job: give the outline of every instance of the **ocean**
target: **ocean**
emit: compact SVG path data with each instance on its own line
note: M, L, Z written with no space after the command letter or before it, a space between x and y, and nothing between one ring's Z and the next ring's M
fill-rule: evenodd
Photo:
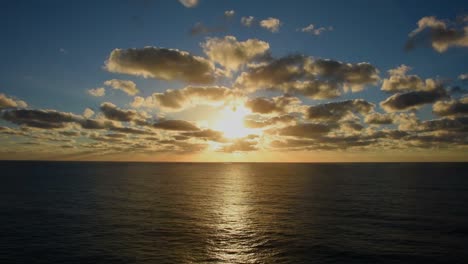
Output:
M0 263L239 263L468 263L468 163L334 163L312 164L258 163L153 163L95 162L13 162L1 161L0 166Z

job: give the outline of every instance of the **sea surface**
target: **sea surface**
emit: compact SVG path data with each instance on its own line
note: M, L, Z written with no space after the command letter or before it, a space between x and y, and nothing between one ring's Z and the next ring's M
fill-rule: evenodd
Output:
M359 163L313 164L247 163L106 163L84 162L0 162L0 263L246 263L468 263L468 163Z

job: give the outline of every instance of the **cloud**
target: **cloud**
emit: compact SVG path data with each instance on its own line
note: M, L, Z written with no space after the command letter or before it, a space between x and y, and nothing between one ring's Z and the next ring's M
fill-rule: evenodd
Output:
M76 122L81 119L81 117L70 113L59 112L54 110L44 110L22 109L13 109L13 110L1 112L1 118L5 120L13 123L18 125L22 125L39 128L48 129L64 128L68 123Z
M105 88L101 87L100 88L90 89L87 90L87 93L92 96L99 97L105 96Z
M461 74L458 76L458 80L459 79L463 81L468 81L468 73L464 73L466 74Z
M83 113L83 117L88 118L92 117L95 113L92 109L88 108L86 108Z
M215 70L213 64L201 57L191 55L187 52L174 49L170 49L154 47L146 47L139 49L114 49L105 63L105 69L111 72L127 74L164 80L178 80L189 83L204 84L212 83L214 80L214 74Z
M159 129L177 131L199 131L200 129L195 125L190 122L182 120L162 120L152 125L153 128Z
M134 119L138 116L136 111L134 110L124 110L119 108L115 105L109 102L105 102L101 104L100 109L106 118L112 120L126 122L132 121Z
M265 54L269 49L269 45L267 42L256 39L249 39L245 41L239 41L233 36L226 36L223 38L209 38L201 45L206 55L213 61L220 64L226 69L236 71L241 66L249 62L255 58Z
M333 27L332 26L326 27L320 27L318 28L313 25L314 24L309 24L309 25L303 28L298 29L298 31L306 33L309 33L315 35L319 35L326 31L332 31L333 29Z
M129 95L133 96L139 93L140 92L136 85L133 81L127 80L112 79L104 82L104 85L109 86L115 89L120 90L124 92Z
M219 151L230 153L237 152L245 152L258 150L257 144L258 142L247 137L247 138L238 139L236 140L232 143L228 145L224 146L221 147Z
M197 6L199 2L199 0L179 0L179 2L183 5L188 8L192 8Z
M338 127L337 123L329 123L325 124L321 123L301 123L297 124L278 129L267 130L266 132L272 134L277 134L283 136L288 136L306 138L316 138L317 136L325 134L329 132Z
M255 18L253 16L249 16L247 17L242 17L241 20L241 24L247 27L249 27L253 25Z
M276 18L271 17L260 21L260 26L274 33L278 32L280 27L282 24L280 20Z
M406 75L406 73L412 69L406 65L402 65L394 69L388 71L390 76L388 79L384 79L381 89L382 91L394 93L397 92L422 91L428 91L437 88L438 82L432 79L426 79L424 82L418 75Z
M467 115L468 113L468 97L465 97L458 100L442 101L436 102L433 106L433 113L439 116L448 116Z
M236 96L236 91L222 86L205 86L207 87L199 86L188 86L184 88L176 90L169 89L162 93L154 93L149 97L145 98L141 97L135 97L133 102L130 104L134 107L158 107L165 111L180 111L192 105L207 104L213 104L215 105L225 103Z
M348 117L352 117L355 113L366 114L375 108L375 105L366 101L362 99L355 99L349 100L329 103L311 106L307 109L307 118L309 119L329 121L338 121Z
M26 102L21 100L16 100L18 99L11 98L6 95L2 93L0 93L0 109L9 108L24 108L28 106Z
M440 119L422 121L418 128L420 132L421 131L428 131L432 132L434 131L443 132L454 131L467 132L468 130L468 117L454 117L456 118L451 117L449 118L445 117Z
M375 113L371 113L365 116L365 121L367 124L380 125L386 125L393 124L395 121L393 116L388 114L382 114L374 112Z
M425 104L430 104L447 97L448 95L444 88L439 87L439 88L429 91L415 91L404 93L398 93L389 97L384 101L380 103L380 106L387 112L404 111L416 109L420 107Z
M230 18L234 16L235 15L235 11L233 10L228 10L224 12L224 16L228 18Z
M362 90L365 86L378 83L379 77L378 75L379 71L372 65L368 63L359 63L355 64L345 63L337 61L320 59L314 60L312 58L300 55L292 55L276 59L274 59L268 63L261 64L250 67L248 72L244 72L236 79L235 86L236 87L253 91L261 89L272 89L294 94L298 93L309 97L313 99L322 99L338 97L341 93L341 90L357 92Z
M429 43L437 52L441 53L445 52L448 48L456 46L459 47L468 47L468 27L466 24L467 20L460 23L454 23L450 21L445 21L437 19L434 15L421 18L418 22L418 27L409 34L409 38L406 45L406 49L410 50L421 43Z
M213 141L218 142L226 142L226 138L224 136L222 132L210 129L206 129L197 131L189 132L184 132L180 134L181 136L189 138L199 138L205 140Z
M264 114L281 113L286 113L291 112L292 108L300 104L301 102L299 98L288 95L284 95L282 96L274 97L270 99L270 98L261 97L250 99L246 101L245 106L250 109L254 113Z
M244 126L248 128L263 128L267 127L274 126L281 124L281 125L293 123L297 120L294 116L286 114L286 115L275 116L264 120L245 119L244 122Z

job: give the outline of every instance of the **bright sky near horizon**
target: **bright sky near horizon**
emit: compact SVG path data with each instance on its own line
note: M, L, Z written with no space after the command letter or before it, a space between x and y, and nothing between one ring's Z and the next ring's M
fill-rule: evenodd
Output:
M3 4L0 13L1 50L0 83L0 159L179 161L273 161L296 162L332 161L468 161L468 13L466 1L293 1L142 0L138 1L10 1Z

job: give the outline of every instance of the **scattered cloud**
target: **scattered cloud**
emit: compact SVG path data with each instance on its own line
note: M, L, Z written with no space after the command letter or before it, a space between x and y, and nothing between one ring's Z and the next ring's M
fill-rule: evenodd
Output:
M241 24L247 27L248 27L252 26L255 20L256 19L252 16L247 16L249 17L242 17L241 20Z
M88 88L87 93L92 96L99 97L105 96L105 88L103 87L98 87L100 88L89 89Z
M135 97L131 105L134 107L157 107L165 111L180 111L192 105L209 104L216 105L223 104L236 96L237 91L221 86L188 86L184 88L176 90L169 89L162 93L154 93L149 97L145 98L141 97Z
M287 136L305 138L315 138L318 136L325 134L338 127L338 125L333 123L323 124L325 123L301 123L278 129L268 130L267 129L267 133L276 134L283 136Z
M422 80L419 76L415 75L407 75L407 72L411 70L411 67L404 65L402 65L394 69L388 71L389 75L390 75L388 79L384 79L381 89L382 91L394 93L397 92L422 91L428 91L436 89L440 85L436 80L430 79Z
M92 109L88 108L85 108L84 113L83 111L83 116L86 118L91 118L95 113Z
M129 95L133 96L139 93L140 92L136 85L133 81L127 80L112 79L104 82L104 85L109 86L115 89L120 90L124 92Z
M468 81L468 73L464 73L466 74L461 74L458 76L458 80L459 79L463 81Z
M258 150L257 144L258 142L247 137L247 138L236 139L234 142L224 146L219 150L222 152L226 152L230 153L237 152L242 152L253 151Z
M315 25L311 24L308 25L308 26L301 28L296 31L298 31L315 35L319 35L323 33L324 32L329 31L333 31L333 27L332 26L326 27L316 27Z
M453 116L464 115L468 115L468 97L465 97L458 100L442 101L436 102L433 106L433 113L434 113L439 116Z
M190 122L183 120L162 120L154 124L151 126L157 129L167 130L180 131L197 131L201 130L197 126Z
M368 113L374 109L375 105L366 101L362 99L352 99L354 100L349 100L316 105L314 106L310 106L307 110L307 118L312 120L333 121L338 121L344 119L350 119L353 115L358 113L364 115Z
M21 100L19 100L9 97L6 95L2 93L0 93L0 109L9 108L24 108L28 106L26 102Z
M356 92L363 90L365 86L378 83L379 78L377 68L366 62L354 64L331 60L319 59L315 60L310 57L299 55L291 55L277 59L274 59L267 63L251 66L247 72L243 72L236 80L235 87L252 91L263 89L272 89L294 94L301 94L314 99L322 99L333 98L339 96L342 90L346 91L350 90Z
M380 106L387 112L404 111L417 109L423 105L433 103L440 100L448 97L448 94L444 88L439 87L430 91L415 91L403 93L398 93L389 97L384 101L380 103Z
M248 128L255 128L253 129L259 128L263 128L273 126L289 124L297 122L296 121L296 117L293 116L288 114L284 114L286 115L282 115L274 116L270 118L263 120L245 119L244 121L244 125Z
M170 81L173 80L179 80L187 83L204 84L212 83L214 80L214 65L207 60L198 56L194 56L187 52L174 49L170 49L154 47L146 47L141 49L114 49L105 63L105 69L111 72L127 74Z
M274 33L278 32L280 27L282 24L280 20L276 18L271 17L260 21L260 26Z
M235 15L235 11L233 10L228 10L224 12L224 16L228 18L230 18L234 16Z
M292 108L293 109L301 103L299 98L287 95L280 96L271 98L261 97L250 99L246 101L245 106L250 109L251 109L252 113L265 114L271 114L286 113L293 112Z
M199 2L199 0L179 0L179 2L183 5L188 8L192 8L197 6Z
M218 63L226 69L236 71L243 65L244 65L257 57L264 55L268 51L270 47L267 42L256 39L249 39L245 41L239 41L233 36L226 36L223 38L208 38L205 42L201 44L205 54L214 62Z
M438 19L434 16L428 16L420 19L417 24L419 26L409 34L409 38L406 44L406 49L410 50L421 44L429 43L433 49L440 53L444 52L451 47L468 47L468 28L467 21L456 22L446 21Z
M373 112L375 113L371 113L365 116L365 123L375 125L386 125L393 124L395 121L393 116L389 114L384 114Z
M136 116L137 118L137 112L134 110L124 110L119 108L115 105L109 102L105 102L101 104L100 109L101 111L107 119L118 121L127 122L132 121Z

